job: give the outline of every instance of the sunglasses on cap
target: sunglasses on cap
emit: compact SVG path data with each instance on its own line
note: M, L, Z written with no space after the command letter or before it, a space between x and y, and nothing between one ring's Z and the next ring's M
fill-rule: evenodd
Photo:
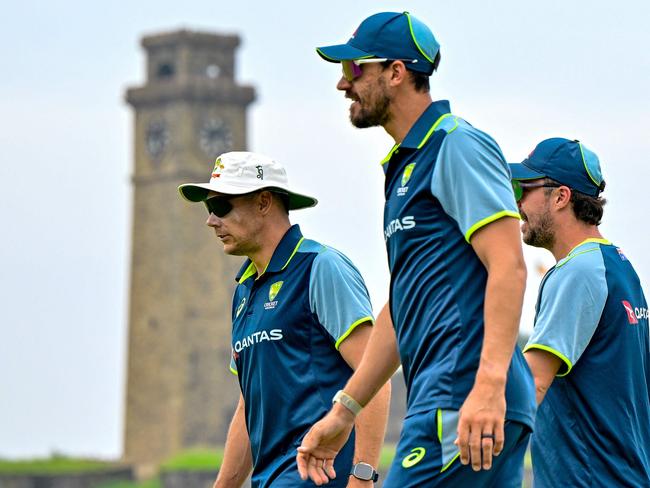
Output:
M541 188L557 188L564 185L557 184L540 182L541 183L528 183L522 182L518 180L513 180L512 183L515 199L518 203L522 199L525 191L530 189Z
M388 58L362 58L364 59L350 60L345 60L341 61L344 76L347 81L352 81L362 75L362 69L360 65L370 63L381 63L385 62L389 60ZM415 63L418 61L415 59L410 59L408 60L399 60L402 61L411 63ZM397 61L395 60L390 60L391 61Z
M227 216L233 208L233 206L230 200L238 197L253 195L263 190L257 190L255 191L238 195L222 195L214 196L204 200L204 202L209 214L213 214L220 218ZM289 196L288 193L279 191L274 191L267 189L266 190L280 196L285 203L285 207L288 207Z

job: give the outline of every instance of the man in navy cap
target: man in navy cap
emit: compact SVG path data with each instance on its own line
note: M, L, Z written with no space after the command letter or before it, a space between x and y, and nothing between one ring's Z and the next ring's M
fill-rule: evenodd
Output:
M350 431L355 415L402 363L407 389L407 412L394 460L384 487L481 486L521 486L524 453L533 423L535 405L533 381L521 352L515 349L525 285L526 273L519 233L519 215L510 181L510 172L498 145L490 136L451 113L448 101L432 101L428 80L440 62L439 44L427 26L408 13L382 12L364 20L347 43L316 49L324 60L342 64L343 75L336 86L351 100L350 121L358 128L382 126L396 142L382 163L386 178L384 232L391 274L390 300L379 315L360 367L336 398L332 410L306 435L297 457L300 474L322 484L336 475L331 463Z
M599 195L605 186L597 156L580 142L561 138L552 138L541 142L523 163L511 165L515 193L523 220L522 232L524 243L551 251L557 262L546 274L540 286L533 333L523 351L534 375L539 406L532 443L533 465L535 485L540 487L625 486L635 487L650 486L650 364L648 308L637 274L623 251L604 238L599 231L605 200Z

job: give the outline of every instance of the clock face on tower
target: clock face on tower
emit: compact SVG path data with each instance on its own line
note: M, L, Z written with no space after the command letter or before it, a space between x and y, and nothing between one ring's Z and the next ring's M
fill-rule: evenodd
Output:
M145 139L147 152L153 161L158 161L166 149L169 139L169 135L167 127L163 121L152 121L147 128Z
M199 134L199 145L206 155L210 158L214 158L222 153L230 151L232 144L232 134L230 128L222 119L216 117L207 120L200 129Z

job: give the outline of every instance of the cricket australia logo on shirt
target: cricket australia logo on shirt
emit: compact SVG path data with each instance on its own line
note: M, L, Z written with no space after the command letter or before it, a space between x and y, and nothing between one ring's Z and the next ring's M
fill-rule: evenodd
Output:
M405 195L408 191L408 187L407 185L411 177L413 171L417 163L409 163L405 168L402 177L401 182L401 186L397 188L397 196L401 196Z
M275 308L278 302L275 298L276 298L283 284L283 281L279 281L271 284L269 291L269 302L264 303L264 308L267 310Z

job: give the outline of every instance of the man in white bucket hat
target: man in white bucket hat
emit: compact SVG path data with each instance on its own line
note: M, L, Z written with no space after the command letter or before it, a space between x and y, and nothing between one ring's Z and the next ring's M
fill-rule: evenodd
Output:
M179 186L180 195L191 202L204 202L209 212L207 225L213 228L228 254L248 257L238 274L232 309L232 355L229 368L237 376L242 393L228 433L223 462L215 483L215 488L241 486L252 469L252 487L299 487L316 486L310 481L301 481L295 466L296 449L309 428L330 409L331 399L341 389L361 359L373 321L369 296L361 275L349 259L334 249L303 237L298 226L290 224L289 211L316 206L317 199L290 190L286 172L282 165L267 156L249 152L229 152L217 158L209 183L192 183ZM387 419L389 387L385 386L382 392L356 421L356 439L351 438L336 459L336 471L357 474L334 480L330 486L372 487Z

